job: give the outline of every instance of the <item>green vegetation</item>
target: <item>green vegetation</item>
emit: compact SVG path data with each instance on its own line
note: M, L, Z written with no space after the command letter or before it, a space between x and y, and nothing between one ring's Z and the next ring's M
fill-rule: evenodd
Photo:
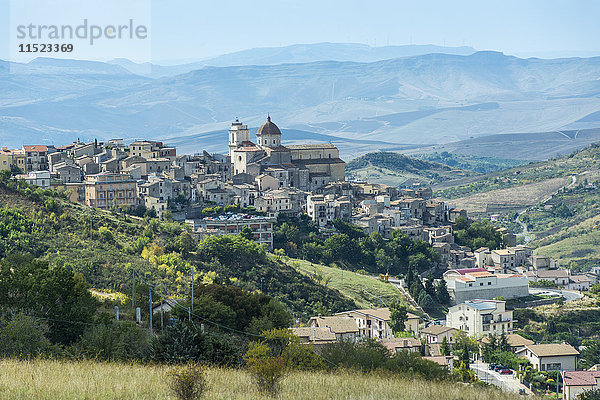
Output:
M376 180L379 182L397 186L398 185L405 184L409 181L425 184L430 184L473 175L474 173L440 163L418 158L411 157L398 153L380 151L382 152L369 153L353 160L346 164L346 168L347 172L361 179Z
M488 247L490 250L495 249L499 249L502 244L502 235L498 232L496 227L486 220L471 222L461 217L458 217L454 229L454 234L456 243L471 248L473 251L481 247Z
M298 271L308 276L316 282L338 291L348 298L353 300L359 308L368 308L382 305L380 298L388 304L396 299L401 295L400 291L391 284L367 275L342 269L334 265L328 266L320 264L315 264L305 260L289 259L284 261Z
M327 237L320 234L308 217L292 219L280 218L274 233L274 247L285 249L287 256L300 258L313 262L322 262L326 264L335 263L341 267L356 271L362 269L373 274L385 273L392 275L405 274L410 269L420 272L426 271L436 265L440 258L439 254L430 247L426 242L418 240L412 240L400 232L395 230L391 240L384 240L380 234L376 233L366 236L360 228L339 220L334 221L335 228L342 233Z
M576 347L581 346L583 338L587 338L591 340L596 340L600 338L600 308L571 309L562 307L547 306L534 309L520 309L514 310L515 326L521 333L535 341L541 343L549 343L565 341Z
M480 157L468 154L457 154L444 151L440 153L436 152L416 155L415 157L442 164L458 169L472 171L478 173L485 174L520 166L529 163L529 161L523 160L500 159L493 157Z

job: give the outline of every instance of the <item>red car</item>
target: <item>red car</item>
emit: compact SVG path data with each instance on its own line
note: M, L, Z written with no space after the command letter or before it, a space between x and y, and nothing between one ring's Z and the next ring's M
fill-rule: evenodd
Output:
M498 373L501 374L512 374L513 372L513 371L507 368L506 368L499 370Z

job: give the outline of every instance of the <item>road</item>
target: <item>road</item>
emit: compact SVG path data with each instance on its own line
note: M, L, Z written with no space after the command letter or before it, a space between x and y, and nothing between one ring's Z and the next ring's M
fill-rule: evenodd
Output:
M525 244L526 244L534 240L535 236L528 232L527 224L521 221L521 216L530 209L527 208L520 211L515 221L519 223L522 228L522 232L515 236L523 236ZM562 188L558 190L547 198L542 201L541 204L544 204L550 200L563 189L569 189L576 185L577 181L577 175L570 175L571 180L570 183L566 185ZM587 171L580 174L581 175L587 173Z
M479 379L484 382L500 387L503 391L518 394L520 390L524 389L527 394L532 394L530 390L525 385L521 384L514 374L506 375L502 375L497 372L488 370L488 363L478 362L470 365L470 368L474 371Z
M579 299L583 298L583 294L579 292L575 291L567 290L554 289L540 288L535 288L529 287L529 294L541 294L552 295L559 294L567 301L579 300Z

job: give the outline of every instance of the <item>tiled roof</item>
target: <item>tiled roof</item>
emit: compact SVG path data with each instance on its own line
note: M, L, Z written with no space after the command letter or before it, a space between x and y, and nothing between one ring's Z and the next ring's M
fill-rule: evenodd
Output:
M23 148L25 151L32 152L45 152L48 150L46 145L26 145L28 146L23 146Z
M324 317L312 317L311 322L315 322L318 327L328 327L333 332L339 334L347 333L358 332L358 327L355 319L345 316L328 316Z
M512 347L520 347L525 346L532 345L535 343L531 340L527 339L522 336L518 334L508 334L506 336L508 344ZM485 336L480 340L484 343L489 343L489 336Z
M306 338L310 341L324 341L331 342L336 340L336 336L329 328L325 327L299 327L295 328L291 328L292 333L297 336Z
M566 386L597 386L597 379L600 379L600 371L564 371L563 374L563 381Z
M434 335L438 335L452 330L457 331L455 328L447 326L439 325L433 325L428 327L421 330L422 333Z
M322 143L320 144L307 144L295 145L291 145L285 146L289 149L292 150L313 149L318 149L322 148L327 149L336 149L336 146L332 144L328 143Z
M526 348L539 357L562 356L577 355L581 354L577 350L570 345L566 343L547 344L527 345Z

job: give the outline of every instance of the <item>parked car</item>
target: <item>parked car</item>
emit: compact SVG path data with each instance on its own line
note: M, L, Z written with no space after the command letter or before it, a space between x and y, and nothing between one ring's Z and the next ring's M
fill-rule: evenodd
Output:
M494 369L497 373L498 372L501 370L507 368L503 366L504 365L498 364L497 364Z
M488 368L490 370L494 370L496 366L496 364L494 363L489 363Z
M504 368L498 371L501 374L512 374L513 372L512 370L507 368Z

